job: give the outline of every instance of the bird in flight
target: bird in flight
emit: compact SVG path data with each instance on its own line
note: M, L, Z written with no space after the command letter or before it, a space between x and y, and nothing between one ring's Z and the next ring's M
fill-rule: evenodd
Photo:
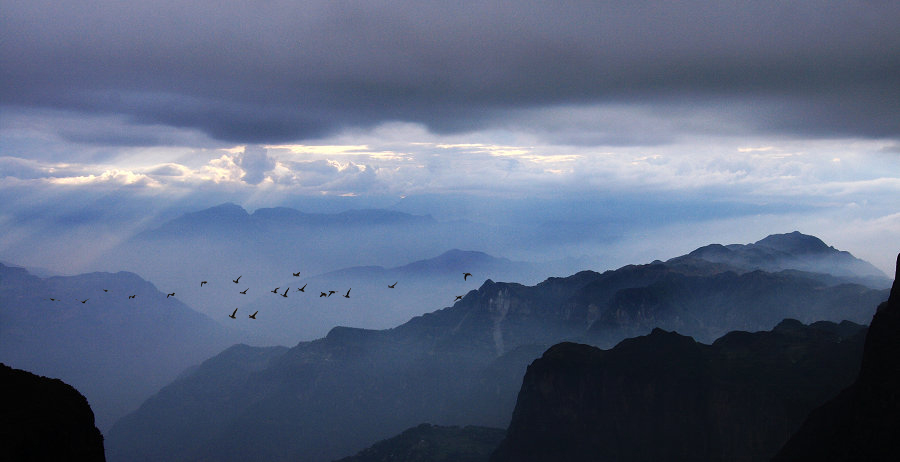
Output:
M327 296L329 297L336 292L332 290L329 290Z
M327 297L328 293L327 295L325 292L320 292L320 298L323 297Z
M349 294L351 289L353 288L349 289L348 289L347 293L344 295L342 295L346 298L350 298Z
M171 296L175 296L175 293L174 292L172 293L167 294L167 298L169 298Z
M109 290L107 289L103 289L103 292L109 292Z
M252 315L249 315L249 318L252 319L256 319L256 315L258 312L259 311L255 311Z
M300 276L300 272L295 272L297 273L293 273L291 274L295 277L299 277Z
M127 298L131 299L134 299L136 297L136 293L135 295L131 295Z
M290 287L286 288L283 294L281 294L282 297L287 298L288 290L289 292L289 288Z
M230 318L235 319L236 319L236 316L235 316L238 309L236 308L231 315L229 315Z
M206 281L201 281L200 286L202 287L203 285L209 283Z
M84 304L90 299L86 299L84 300L79 301L83 304Z
M58 299L53 298L49 298L50 301L58 301Z
M468 277L473 275L470 273L466 272L462 274L464 274L464 280L467 280Z
M463 297L462 295L458 295L458 297L457 295L454 301L458 301L462 299Z
M309 284L304 284L304 286L300 288L299 287L297 291L301 292L305 292L305 287Z
M247 294L247 291L250 289L248 288L246 289L245 290L240 292L242 294Z
M397 282L393 283L395 284L389 285L387 286L390 288L395 288L397 284Z
M236 284L238 284L240 279L242 276L242 275L237 278L232 281Z
M279 287L277 287L270 292L275 293L277 294L279 289L281 288Z

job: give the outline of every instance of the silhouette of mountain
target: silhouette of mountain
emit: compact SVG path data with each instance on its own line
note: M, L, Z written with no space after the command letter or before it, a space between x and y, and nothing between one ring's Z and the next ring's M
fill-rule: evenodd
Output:
M898 395L900 385L900 291L900 258L898 254L894 281L889 300L879 306L866 336L861 369L855 382L831 400L811 412L802 426L785 445L773 460L777 462L786 461L894 461L900 457L900 402Z
M698 249L685 256L670 260L670 264L692 258L699 258L712 262L726 264L743 271L763 270L769 272L776 272L784 270L798 270L810 273L828 274L837 278L839 282L853 282L876 288L890 288L891 281L884 273L869 263L855 257L848 252L838 250L826 244L818 238L795 231L787 234L773 234L752 244L734 244L725 246L717 244L709 245Z
M868 319L877 304L887 298L887 292L853 284L829 285L808 272L735 271L729 265L695 258L630 266L603 273L585 271L563 278L550 278L534 286L488 280L452 306L416 317L393 329L375 330L336 327L318 341L302 342L255 371L243 374L239 386L227 386L213 394L196 399L211 372L195 371L165 389L109 432L107 446L111 460L142 461L155 451L166 454L168 460L245 460L249 459L326 461L345 456L422 422L444 425L506 426L509 420L526 366L550 345L566 340L615 344L626 336L650 332L652 321L683 324L686 334L708 336L742 326L749 330L769 330L789 312L802 311L804 322L821 319ZM199 421L184 413L184 407L205 417ZM455 284L466 284L459 273ZM380 288L388 295L397 289ZM144 434L156 435L150 443Z
M448 427L422 424L405 431L397 436L377 443L354 456L344 458L334 462L486 462L505 434L503 429L472 426L459 427L453 426Z
M0 382L3 386L3 391L0 395L0 459L10 461L55 461L100 462L105 461L103 442L103 437L94 424L94 415L86 399L76 389L60 380L38 376L26 371L12 368L0 362Z
M732 332L708 346L676 333L655 329L649 335L626 340L608 351L573 343L556 344L528 367L505 439L491 458L491 462L566 460L571 462L605 460L628 461L673 460L711 461L716 460L745 461L767 460L800 424L805 414L850 382L858 369L865 327L847 322L840 324L821 322L806 326L795 320L786 320L768 332Z
M11 366L62 379L76 387L92 401L99 428L109 428L115 420L129 412L186 368L199 362L232 343L235 337L228 329L189 308L175 298L169 298L150 283L131 273L94 273L64 277L39 278L30 274L24 269L0 265L0 359Z

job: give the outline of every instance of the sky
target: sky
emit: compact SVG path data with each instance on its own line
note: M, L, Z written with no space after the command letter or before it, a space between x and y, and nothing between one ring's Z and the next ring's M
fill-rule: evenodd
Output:
M624 2L457 1L453 2L359 1L0 1L0 254L1 260L71 272L100 268L99 252L182 213L231 202L253 209L281 206L328 213L354 208L388 208L445 219L563 230L559 245L502 249L511 259L591 258L608 267L676 256L710 242L747 243L773 233L799 230L867 260L891 275L900 237L900 3L892 1ZM608 239L585 238L606 231Z

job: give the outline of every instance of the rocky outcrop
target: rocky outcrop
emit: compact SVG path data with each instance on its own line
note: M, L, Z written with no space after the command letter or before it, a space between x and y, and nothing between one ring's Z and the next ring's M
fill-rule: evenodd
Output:
M579 344L563 343L551 348L528 368L505 440L491 458L492 462L520 461L644 461L667 460L714 461L760 461L769 459L800 424L807 413L849 383L857 372L863 339L860 325L819 323L807 326L788 319L769 332L732 332L709 346L695 342L692 338L657 329L647 336L625 340L609 351Z
M900 255L898 255L896 274L889 300L878 307L867 334L860 373L855 382L836 397L811 413L802 426L775 457L774 461L894 461L900 459L900 282Z
M90 462L105 461L103 437L95 425L93 413L86 399L75 389L62 381L39 376L0 364L0 383L3 391L0 395L0 460L17 461L79 461Z

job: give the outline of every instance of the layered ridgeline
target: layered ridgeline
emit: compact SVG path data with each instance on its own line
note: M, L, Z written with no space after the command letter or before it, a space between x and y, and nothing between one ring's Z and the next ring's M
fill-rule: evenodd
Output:
M796 321L784 321L771 332L732 332L707 346L676 333L657 330L646 336L628 339L607 352L590 346L568 343L557 344L528 367L506 437L489 460L497 462L622 460L626 461L683 460L702 461L895 461L900 455L900 336L900 284L900 255L890 299L879 306L867 331L852 323L818 322L806 327Z
M325 461L347 456L369 445L421 423L507 427L526 366L551 345L568 339L609 346L633 334L646 334L655 326L710 340L732 330L769 330L785 318L795 318L805 323L821 320L865 322L889 292L847 282L842 275L817 274L792 270L770 272L687 256L664 262L629 266L603 273L586 271L564 278L550 278L535 286L488 281L451 307L421 316L390 330L332 329L326 337L282 351L237 347L229 349L168 386L114 426L107 436L108 457L113 461L170 460L296 460ZM838 252L826 246L821 252Z
M93 413L86 399L76 389L60 380L39 376L26 371L11 368L0 362L0 382L2 389L0 396L0 461L46 461L101 462L105 461L102 435L95 425Z
M284 273L268 285L261 288L250 283L257 275L244 276L248 283L243 286L235 286L229 282L232 298L241 313L260 312L252 329L269 344L295 345L299 339L312 339L321 337L336 325L365 326L371 328L386 328L393 327L428 311L427 307L450 302L479 284L472 278L463 280L463 273L486 274L510 280L538 272L533 264L495 257L482 252L453 249L435 257L417 261L396 267L368 266L355 266L310 277L294 277L292 273ZM287 299L269 292L276 286L281 292L288 291ZM329 297L320 297L321 292L336 291ZM235 295L239 290L250 289L247 295ZM342 297L349 291L350 298Z
M779 452L774 461L778 462L797 461L855 461L860 460L884 462L897 460L900 455L900 334L900 255L898 255L895 277L889 300L878 307L867 334L860 372L854 383L833 399L813 411L793 437Z
M235 341L236 335L218 323L186 306L175 297L168 297L152 284L131 273L93 273L76 276L40 278L30 274L24 269L0 264L0 360L10 366L61 379L79 389L91 402L100 428L106 430L120 417L137 408L142 402L185 369L220 351Z
M484 236L493 233L471 223L443 223L430 217L387 210L354 210L338 213L309 213L289 208L261 208L250 213L236 204L225 204L179 217L140 234L97 259L106 269L134 271L161 286L177 291L189 306L214 318L221 315L222 307L240 307L242 312L279 310L274 316L261 315L255 329L268 344L294 345L297 341L320 338L336 325L376 328L391 328L467 291L446 284L446 273L452 269L459 277L462 270L512 281L536 283L553 269L491 257L481 253L454 251L436 257L435 249L484 248ZM343 294L352 287L351 299L338 298L343 304L323 304L316 298L321 290ZM287 299L276 298L268 291L291 289ZM209 281L205 291L198 291L196 285L202 280ZM395 290L388 292L388 285L400 281ZM243 276L237 286L230 282L239 276ZM305 295L296 290L308 284ZM264 325L277 318L278 324ZM467 289L476 287L470 279Z
M808 412L851 382L859 367L865 331L860 324L821 322L806 326L795 320L786 320L769 332L731 332L708 346L685 336L657 329L645 336L628 339L608 351L577 343L558 343L528 367L506 437L491 458L491 462L566 461L572 462L604 460L625 461L681 460L702 461L767 461L800 425Z

